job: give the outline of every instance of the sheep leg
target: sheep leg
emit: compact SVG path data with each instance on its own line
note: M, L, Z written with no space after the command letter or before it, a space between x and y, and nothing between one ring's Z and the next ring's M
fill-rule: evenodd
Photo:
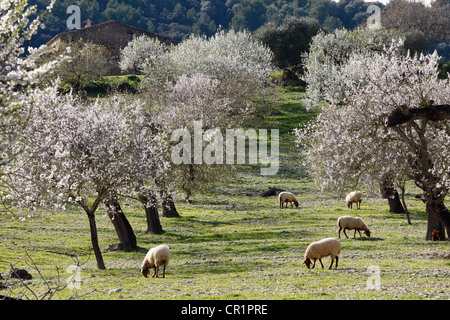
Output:
M164 262L163 267L163 278L165 278L165 272L166 266L166 262Z
M343 232L347 239L348 238L349 238L347 234L346 233L346 227L345 229L344 227Z
M337 269L339 257L337 255L335 259L336 259L335 265L335 269Z
M314 259L313 265L311 269L314 269L315 265L317 259Z
M155 266L154 269L154 276L153 274L152 278L158 277L158 272L159 266Z
M342 227L339 227L338 235L339 239L341 238L340 235L340 233L342 229Z
M329 269L332 269L332 266L335 259L332 257L331 258L331 263L329 267Z
M319 259L320 264L321 262L322 269L324 269L323 263L322 262L320 257Z
M354 235L354 239L356 236L357 228L356 230L355 228Z
M358 228L357 232L358 231L360 237L362 237L360 230Z

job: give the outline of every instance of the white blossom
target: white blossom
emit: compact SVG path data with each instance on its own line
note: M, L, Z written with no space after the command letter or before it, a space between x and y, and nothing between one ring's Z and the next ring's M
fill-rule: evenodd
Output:
M134 67L143 72L149 80L163 83L169 80L177 81L182 75L193 76L197 74L203 74L218 80L247 78L262 83L269 83L269 73L275 69L272 63L272 53L269 48L256 41L248 31L236 32L232 30L227 32L220 30L213 37L197 36L193 35L179 44L173 46L168 50L156 41L143 37L134 39L122 52L122 69L129 69Z
M296 129L297 142L302 146L306 163L312 175L322 188L330 187L345 188L361 185L372 185L386 175L398 180L411 179L422 184L428 178L419 174L416 163L422 159L418 153L426 150L432 164L433 177L437 178L440 191L444 197L450 185L449 175L450 157L450 129L448 121L430 122L419 120L392 128L386 127L386 118L402 104L411 108L435 104L447 104L450 100L450 81L438 79L438 65L439 57L436 53L428 55L412 56L402 56L395 53L398 45L394 44L383 52L370 55L359 52L350 55L337 72L342 82L345 100L328 94L327 107L322 109L317 118L306 127ZM324 92L335 88L323 87Z

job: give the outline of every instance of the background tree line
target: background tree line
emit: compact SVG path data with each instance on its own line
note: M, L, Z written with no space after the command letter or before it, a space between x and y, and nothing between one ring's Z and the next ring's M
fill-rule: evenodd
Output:
M134 26L148 30L180 41L187 38L190 34L212 36L220 25L225 29L232 28L236 30L246 29L252 32L268 22L279 25L288 17L313 17L326 29L331 31L336 28L352 29L363 21L367 16L366 12L367 8L371 3L367 3L362 0L343 0L336 2L329 0L297 0L293 1L281 0L229 0L225 1L213 0L145 0L141 1L133 0L82 0L78 1L68 0L62 0L56 2L51 13L44 18L46 29L33 38L34 46L47 42L55 35L61 32L67 31L66 20L69 15L66 12L67 7L77 2L80 7L82 21L90 19L96 24L113 19ZM38 4L40 9L44 9L48 4L49 0L32 0L29 4ZM381 3L374 1L378 6L383 7Z
M311 38L321 29L327 32L342 28L352 30L360 25L364 25L368 17L367 8L374 3L382 9L381 17L383 27L394 30L406 37L405 47L414 52L429 52L437 50L439 55L443 57L443 63L450 60L450 47L449 43L450 29L450 0L435 0L431 7L426 7L421 3L404 0L393 0L386 6L378 2L365 2L361 0L341 0L337 2L330 0L297 0L293 1L277 0L194 0L145 1L127 0L79 0L82 21L90 18L95 25L112 19L166 36L178 41L186 40L191 34L210 36L214 35L218 28L240 30L246 29L251 32L256 32L256 37L270 47L273 52L276 65L288 72L298 72L301 67L300 54L306 52ZM75 2L71 0L62 0L56 2L52 10L44 18L45 29L40 31L33 39L31 45L36 47L47 42L58 33L67 31L66 21L69 16L66 12L67 7ZM45 10L50 0L34 0L29 3L38 5L38 12ZM285 74L285 79L293 75Z

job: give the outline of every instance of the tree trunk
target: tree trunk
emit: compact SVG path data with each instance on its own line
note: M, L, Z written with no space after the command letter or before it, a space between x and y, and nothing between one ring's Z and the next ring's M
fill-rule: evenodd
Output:
M445 240L445 231L447 231L447 236L450 237L450 213L448 209L442 201L430 199L425 199L426 203L426 208L428 223L427 233L426 236L426 240L432 240L432 234L433 230L439 231L441 240Z
M384 179L380 184L380 191L383 199L388 199L389 207L389 212L392 213L405 213L404 207L403 207L401 202L400 201L399 195L397 191L394 187L393 182L389 179Z
M178 217L180 216L176 209L175 204L171 195L164 193L164 194L162 197L162 203L163 217Z
M162 216L171 218L174 217L178 217L180 216L176 209L175 204L172 197L167 190L165 186L164 182L161 181L157 179L155 179L155 184L157 185L160 196L162 200L162 212L163 210Z
M157 202L156 195L153 191L149 191L148 196L140 196L139 199L142 204L144 204L146 214L147 222L147 229L146 234L163 234L164 232L161 225L158 212Z
M427 218L428 223L426 236L426 240L431 240L433 230L438 230L441 236L441 240L445 240L445 228L450 236L450 213L443 202L448 191L442 186L438 187L440 180L439 178L433 175L433 164L429 156L426 148L422 147L417 153L417 158L414 164L416 169L416 180L415 178L416 185L420 187L424 192L423 194L426 206Z
M96 228L95 213L93 212L87 212L87 215L89 220L91 239L91 241L96 259L97 263L97 267L102 270L106 269L102 256L98 242L97 227Z
M103 201L103 203L106 208L107 213L110 219L114 226L116 232L119 239L119 244L110 246L110 250L115 250L132 251L137 249L137 244L136 237L132 228L129 222L123 212L118 201L116 193L110 193Z
M406 216L408 224L412 225L410 218L409 212L406 204L405 197L405 189L404 185L399 187L401 191L401 198L403 206Z
M426 240L431 240L433 230L439 231L441 235L441 240L445 240L445 229L450 238L450 213L444 204L444 200L449 190L441 184L440 178L434 175L434 165L429 154L425 130L428 121L446 120L450 120L450 105L438 105L432 106L432 100L427 106L415 108L409 108L405 105L401 105L388 116L386 123L387 127L392 127L400 136L407 137L406 133L397 125L401 124L408 123L408 128L415 131L417 141L409 140L409 143L416 155L411 155L408 160L413 171L415 184L424 191L424 198L426 206L428 225L427 229ZM422 119L420 125L412 120Z

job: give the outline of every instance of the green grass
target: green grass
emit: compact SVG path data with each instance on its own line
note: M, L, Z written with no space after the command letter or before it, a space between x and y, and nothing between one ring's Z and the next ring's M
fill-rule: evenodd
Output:
M126 92L133 93L137 91L140 86L142 80L142 76L130 75L123 75L119 76L107 76L100 80L93 81L87 85L84 89L85 89L89 98L94 98L107 96L108 93L117 90L121 92Z
M413 225L408 225L404 216L388 213L387 201L378 197L368 197L362 204L361 210L350 210L346 208L343 194L317 191L312 183L298 167L298 157L290 130L313 115L305 113L298 99L303 93L295 88L286 88L283 94L284 100L277 113L266 119L268 126L284 128L281 135L281 166L279 174L265 177L258 175L259 170L244 168L238 171L231 183L214 187L211 191L193 195L191 203L176 202L181 218L161 218L164 235L145 235L146 225L144 210L139 205L123 203L123 208L136 234L138 245L143 248L143 252L118 252L102 253L108 270L97 270L93 254L83 266L80 276L80 289L66 289L56 294L55 299L66 299L74 295L87 299L450 299L450 277L449 242L425 242L426 220L424 204L412 196L418 191L409 187L407 198ZM56 212L20 221L16 215L0 214L0 273L7 274L11 264L27 269L35 278L27 282L29 287L37 292L45 292L46 286L26 255L26 251L39 268L44 278L52 284L72 276L65 270L75 262L71 256L78 255L81 262L89 257L90 238L87 217L74 206L63 212ZM337 236L336 218L348 214L360 216L366 221L372 232L372 238L341 239L342 248L338 270L328 270L329 258L322 259L326 268L309 270L302 264L304 251L309 243L325 237ZM140 265L147 249L158 244L170 245L172 256L165 279L142 278ZM299 208L280 209L276 197L263 198L257 195L271 186L285 188L295 193L300 203ZM96 214L100 245L103 251L118 241L114 229L103 209ZM379 266L381 290L369 290L366 282L371 279L370 266ZM13 295L25 290L19 287L14 289Z

